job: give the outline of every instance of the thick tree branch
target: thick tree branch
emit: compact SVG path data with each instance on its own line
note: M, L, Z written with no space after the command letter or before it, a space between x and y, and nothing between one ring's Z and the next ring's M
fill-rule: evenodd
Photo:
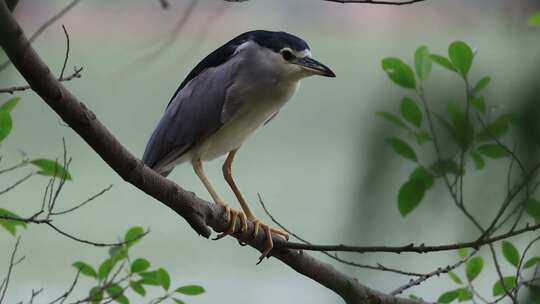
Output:
M33 49L6 5L5 1L0 1L0 44L13 64L34 90L66 123L86 141L107 164L125 180L170 208L185 219L198 234L209 237L211 233L210 227L217 231L224 231L227 227L227 216L223 207L203 200L156 173L127 151L99 121L94 114L57 80L51 73L49 69ZM288 249L280 249L273 252L273 256L285 263L299 273L334 291L348 303L396 303L403 304L420 302L387 295L362 285L355 279L334 269L331 265L322 262L300 251ZM253 224L249 222L249 229L242 233L237 232L233 236L239 240L261 251L265 249L265 234L260 234L253 240ZM274 243L279 244L284 241L275 236Z

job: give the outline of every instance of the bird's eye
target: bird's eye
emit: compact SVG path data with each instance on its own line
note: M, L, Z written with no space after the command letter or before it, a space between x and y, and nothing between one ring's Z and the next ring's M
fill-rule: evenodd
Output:
M284 60L289 61L292 59L293 59L294 55L288 50L283 50L282 49L281 54Z

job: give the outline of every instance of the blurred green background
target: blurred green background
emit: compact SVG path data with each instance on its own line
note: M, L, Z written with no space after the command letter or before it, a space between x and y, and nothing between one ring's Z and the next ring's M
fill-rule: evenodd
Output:
M400 245L412 242L445 243L473 239L473 228L453 206L442 186L434 188L416 212L403 219L396 208L397 191L414 166L393 155L384 141L391 127L373 114L378 110L396 111L401 97L408 92L393 85L379 66L382 58L392 56L411 62L415 47L425 44L435 53L445 54L449 42L462 39L478 50L471 76L476 80L487 74L494 78L485 94L493 113L509 107L531 82L537 85L540 54L540 31L527 27L526 18L540 5L534 1L431 0L408 6L345 5L313 0L250 1L243 3L228 3L217 0L200 0L176 38L173 30L190 1L171 1L171 7L164 11L156 0L93 1L83 1L35 41L35 48L56 74L61 69L66 44L60 24L65 24L71 36L70 70L73 65L84 67L83 77L66 84L134 155L141 155L147 140L175 89L194 65L209 52L240 33L254 29L284 30L302 37L309 43L315 57L334 69L338 78L308 78L277 118L250 139L239 152L234 170L237 180L259 217L268 222L256 199L259 192L275 217L292 230L316 244ZM34 94L26 91L14 113L14 131L2 147L3 166L19 161L18 148L35 157L62 157L61 139L65 136L73 160L70 171L73 178L61 195L59 208L72 206L112 183L114 188L98 200L72 214L54 220L64 230L86 239L105 242L118 240L130 226L139 225L150 228L151 232L134 250L134 258L140 253L171 272L173 285L192 283L203 285L208 293L186 300L191 303L339 303L341 298L271 258L255 267L259 252L240 246L230 237L215 243L199 237L173 212L123 181L70 129L61 125L58 117ZM8 304L29 298L31 289L45 288L43 299L56 297L67 288L76 272L70 263L81 259L96 264L107 254L105 249L82 245L64 238L47 227L31 225L22 234L20 252L27 259L15 269L8 295ZM500 163L468 179L466 189L472 211L489 219L485 204L502 200L505 165ZM358 262L383 265L423 272L457 261L456 252L429 255L393 254L342 255ZM47 178L35 177L16 190L0 197L0 205L27 216L39 208ZM68 1L21 0L16 15L27 35L64 6ZM426 91L435 108L452 98L462 98L459 78L436 66ZM387 292L407 282L407 277L353 268L330 261L335 267L357 277L360 282ZM206 199L211 199L188 165L177 168L168 178ZM450 282L445 275L409 291L434 301ZM233 206L237 203L221 176L221 159L207 164L207 171L218 190ZM15 239L0 231L0 260L3 272ZM12 67L0 73L0 88L25 83ZM496 275L491 266L476 287L489 294ZM6 186L26 173L0 176L0 182ZM90 287L90 280L81 279L81 285Z

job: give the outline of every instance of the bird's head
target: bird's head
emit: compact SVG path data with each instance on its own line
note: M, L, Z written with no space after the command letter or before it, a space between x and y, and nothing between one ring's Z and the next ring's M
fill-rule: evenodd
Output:
M256 43L262 48L267 50L266 55L273 66L293 78L302 78L317 75L328 77L334 77L336 76L332 70L325 65L313 58L311 52L310 48L304 40L291 34L284 32L275 32L258 30L246 33L249 37L248 40Z

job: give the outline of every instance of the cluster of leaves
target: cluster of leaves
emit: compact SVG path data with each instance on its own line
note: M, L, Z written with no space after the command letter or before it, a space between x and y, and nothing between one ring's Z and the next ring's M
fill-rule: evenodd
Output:
M417 164L416 168L411 172L408 179L400 188L398 195L398 208L402 216L406 216L419 205L427 191L433 186L436 179L454 175L454 182L465 173L465 163L471 158L477 170L484 169L487 159L498 159L510 157L511 153L504 145L499 144L499 140L510 132L511 127L519 127L521 119L517 113L503 113L494 119L488 120L486 99L480 94L489 85L491 78L487 76L481 78L471 87L469 80L469 73L473 64L474 52L467 44L461 41L457 41L450 44L447 57L431 53L426 46L419 47L414 54L414 70L399 58L386 58L382 60L382 68L393 82L399 86L410 90L421 102L410 96L403 97L399 106L399 114L388 112L378 112L377 115L390 122L399 129L406 132L407 138L392 137L387 140L392 149L402 157ZM447 103L446 112L439 113L429 108L429 104L424 94L423 85L430 75L433 62L461 78L464 84L466 100L461 104L451 101ZM437 150L438 158L427 165L423 164L410 141L420 147L427 142L433 142L438 135L434 132L440 127L446 131L454 146L451 154L441 155ZM474 123L474 117L481 117L481 121ZM540 212L540 205L535 205L533 209ZM462 152L465 159L461 160Z
M198 285L183 285L171 291L171 279L169 273L163 268L159 268L152 270L150 262L144 258L137 258L133 260L129 257L129 250L146 235L141 227L133 227L126 232L124 239L124 245L109 248L109 254L105 260L101 262L97 268L92 267L90 264L82 261L77 261L72 264L81 274L95 280L96 285L89 290L87 301L94 304L109 300L113 300L118 303L123 304L129 304L129 290L142 297L146 296L146 288L150 286L161 287L165 292L164 296L159 297L159 301L169 299L178 304L185 303L178 296L185 295L192 296L204 293L204 288Z
M521 278L517 275L524 270L530 269L537 265L540 261L540 257L536 256L532 257L525 261L517 248L510 241L503 241L501 244L501 250L506 261L516 269L516 274L508 276L504 276L502 279L498 279L493 285L492 290L493 297L503 297L506 293L514 288L519 284L523 283ZM437 302L447 304L457 300L460 302L468 301L473 299L473 294L472 283L480 274L484 267L484 259L480 256L476 256L467 261L465 268L465 276L467 280L465 283L457 273L451 272L448 273L450 279L460 287L447 291L440 295ZM466 249L462 249L458 252L461 258L466 258L469 254Z
M95 279L96 284L89 290L87 298L78 302L93 303L100 303L113 301L123 304L129 304L129 290L143 297L147 294L146 289L150 286L156 286L164 289L166 293L154 301L157 303L169 299L177 304L185 303L178 297L199 295L205 292L204 288L198 285L183 285L171 291L171 279L168 271L163 268L152 269L149 261L143 257L132 260L129 255L130 249L144 237L146 233L141 227L133 227L127 231L121 244L110 248L107 257L96 268L83 261L77 261L72 264L81 275ZM63 181L71 181L72 177L67 168L69 162L65 158L62 166L58 161L43 158L31 159L24 154L22 161L18 164L5 169L0 169L0 174L11 172L17 169L32 166L38 169L6 189L12 189L31 176L35 174L51 177L53 183L55 178ZM11 113L21 99L16 97L8 100L0 106L0 143L6 139L13 128ZM0 225L15 237L17 233L17 226L26 228L28 220L19 216L10 210L0 208L0 220ZM64 295L65 299L71 291ZM75 280L73 287L78 282ZM0 194L8 191L4 190Z
M39 170L34 173L39 175L48 176L55 176L67 180L72 180L71 174L65 169L63 165L59 164L58 161L44 158L30 159L25 155L23 155L23 159L20 164L10 168L0 170L0 174L12 171L12 169L16 169L25 167L29 165L36 167ZM20 97L14 97L4 102L0 107L0 144L9 136L13 128L12 112L20 101ZM16 235L17 227L26 227L26 223L22 221L12 220L0 219L0 227L2 227L14 236ZM15 218L21 218L13 212L4 208L0 208L0 216Z

